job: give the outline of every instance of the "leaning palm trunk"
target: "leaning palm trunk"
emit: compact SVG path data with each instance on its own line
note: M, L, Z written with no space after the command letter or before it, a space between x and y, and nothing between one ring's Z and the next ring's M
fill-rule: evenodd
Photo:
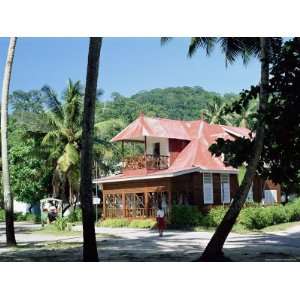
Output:
M9 175L8 156L7 136L8 116L8 111L9 89L13 62L16 44L17 38L10 38L7 57L4 74L2 90L1 111L1 140L2 162L2 179L3 183L4 203L5 208L6 230L6 240L8 246L12 246L16 245L16 242L14 230L13 202L11 194Z
M83 261L98 261L98 257L95 233L94 216L94 211L92 199L93 195L92 186L92 159L93 137L94 128L95 110L96 95L100 54L102 42L102 38L90 38L88 59L86 83L84 101L83 124L81 158L81 170L80 193L80 198L82 206L83 236L84 243L83 248Z
M260 117L258 121L252 157L249 162L243 181L230 207L207 246L199 260L202 261L213 261L222 259L223 255L222 249L227 237L236 221L239 214L245 202L256 171L263 147L264 135L264 124L261 118L266 108L269 92L268 93L269 77L269 38L260 38L261 56L261 76L260 91L259 110L258 110Z

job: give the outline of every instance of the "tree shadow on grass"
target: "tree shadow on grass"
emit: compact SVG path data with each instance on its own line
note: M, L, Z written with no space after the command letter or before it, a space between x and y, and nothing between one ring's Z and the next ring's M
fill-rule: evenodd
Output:
M98 238L97 244L100 261L117 261L142 262L149 261L160 262L172 262L176 261L189 262L195 261L201 254L205 247L208 241L208 237L201 237L201 234L193 236L189 236L181 235L179 238L178 233L166 232L164 237L159 238L156 233L149 236L149 231L147 236L142 235L130 238L116 237L110 237ZM275 234L239 235L231 235L226 243L224 252L226 260L235 261L300 261L300 233L291 233L283 236ZM55 261L59 262L66 261L74 262L82 260L82 244L79 242L72 242L70 237L69 241L64 240L53 242L32 242L21 244L16 248L1 249L0 256L0 261Z
M6 248L6 251L2 251L0 254L0 261L13 262L11 261L18 262L69 262L81 261L82 257L82 248L81 243L75 242L66 242L68 243L60 242L43 243L41 242L36 243L32 242L19 244L17 247L10 248Z

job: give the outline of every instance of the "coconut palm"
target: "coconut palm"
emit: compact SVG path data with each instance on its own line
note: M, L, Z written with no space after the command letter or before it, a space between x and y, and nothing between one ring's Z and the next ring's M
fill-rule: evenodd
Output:
M81 176L80 185L80 199L82 206L83 236L83 261L98 261L98 257L95 233L94 218L93 196L92 175L93 153L93 139L94 131L95 109L99 64L102 42L102 38L95 38L91 38L90 37L87 70L85 91L84 100L84 107L82 127L82 144L81 153L80 172Z
M258 109L259 113L252 155L246 169L245 175L239 188L229 208L220 224L217 228L213 236L209 242L202 255L200 260L205 261L218 260L224 255L222 250L225 242L245 202L255 174L260 157L262 152L265 132L264 127L263 118L260 118L266 109L269 95L268 88L269 90L269 65L271 50L271 38L260 38L260 45L261 75L259 99Z
M106 176L112 173L119 172L120 162L122 158L122 150L120 144L111 144L110 139L127 126L125 120L112 118L104 121L99 122L95 124L94 145L94 159L97 164L98 168L97 172L97 176Z
M1 110L1 144L2 166L2 175L3 189L5 210L6 228L6 239L7 245L12 246L16 245L16 242L14 228L13 203L13 200L11 194L10 180L9 176L8 153L8 148L7 144L8 140L7 134L8 118L8 111L9 91L11 76L13 62L14 58L17 39L18 38L14 37L10 38L7 57L4 73L2 89Z
M75 204L76 195L79 191L79 174L80 148L82 113L82 88L79 81L73 83L70 79L68 85L61 102L59 101L55 92L48 86L44 86L42 90L44 94L45 100L49 108L46 114L49 131L45 135L43 139L42 144L51 148L51 159L56 160L56 166L53 178L54 193L58 193L60 185L65 195L66 185L68 185L68 201L71 206Z
M247 128L253 128L254 123L255 119L255 114L257 111L258 100L254 100L250 102L249 103L247 107L242 107L241 112L238 114L235 113L233 116L234 124L235 126Z
M220 44L221 49L225 56L226 65L235 61L237 57L241 56L245 65L251 56L260 56L261 64L261 73L260 94L258 108L259 113L262 115L266 108L268 96L269 74L269 58L271 51L272 44L270 38L208 38L196 37L191 39L188 53L189 57L193 56L198 48L204 48L209 56L215 44ZM264 125L261 120L263 118L258 118L255 138L252 156L246 169L245 175L241 184L227 212L207 246L200 259L201 260L216 260L223 256L223 246L239 214L241 209L245 202L254 177L263 147L264 135ZM162 43L166 42L169 38L163 38Z
M224 110L226 103L222 101L219 97L215 97L212 102L208 102L206 105L206 108L202 109L200 113L204 120L211 124L218 124L229 125L230 123L230 116L225 114Z

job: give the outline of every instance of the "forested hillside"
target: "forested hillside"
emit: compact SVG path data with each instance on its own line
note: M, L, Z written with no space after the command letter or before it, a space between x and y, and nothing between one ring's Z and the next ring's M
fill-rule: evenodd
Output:
M200 111L206 108L208 103L212 103L217 100L221 102L226 102L238 99L238 96L234 94L230 94L220 95L214 92L209 92L200 87L196 86L197 87L173 87L161 89L159 88L148 91L141 91L130 97L125 97L117 93L112 93L112 100L105 101L98 103L97 118L103 120L122 117L126 122L131 122L142 112L149 116L166 117L166 118L177 119L192 120L200 118Z

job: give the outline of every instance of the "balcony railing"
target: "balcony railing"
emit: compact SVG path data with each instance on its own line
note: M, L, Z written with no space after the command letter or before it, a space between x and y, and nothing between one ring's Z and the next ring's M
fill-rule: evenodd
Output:
M143 169L156 170L160 170L167 169L169 166L169 156L157 155L153 155L147 154L145 155L140 155L128 157L124 158L123 165L123 170L134 170Z

